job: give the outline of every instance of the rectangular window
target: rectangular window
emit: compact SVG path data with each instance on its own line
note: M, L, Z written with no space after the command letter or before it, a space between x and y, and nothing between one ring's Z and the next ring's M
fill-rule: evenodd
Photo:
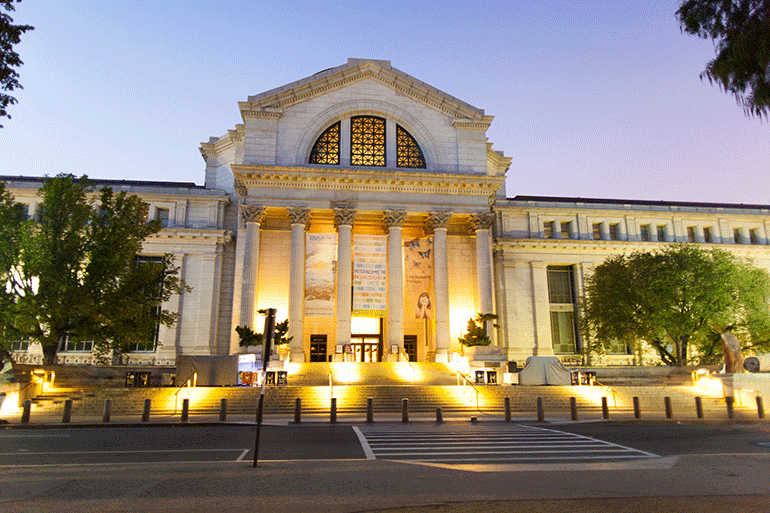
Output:
M601 223L593 223L592 225L593 237L594 240L601 240Z
M750 243L753 244L759 244L759 240L758 231L755 227L755 229L750 229L749 233L750 237Z
M642 241L650 241L651 239L650 226L649 224L643 224L645 225L640 225L640 237Z
M703 228L704 238L704 242L707 243L712 243L712 234L711 227L705 227Z
M23 215L24 219L29 219L29 205L25 204L22 204Z
M554 237L554 222L552 221L548 221L550 222L545 222L544 225L543 237L547 239L550 239Z
M561 353L572 354L576 353L574 312L570 311L551 311L551 324L553 348L555 353Z
M11 336L6 339L8 348L10 352L26 352L29 347L29 340L25 340L20 336Z
M687 230L687 234L688 242L692 243L696 242L695 229L694 227L688 225Z
M665 241L667 240L666 235L666 225L657 225L657 235L658 241Z
M571 304L575 302L573 282L573 268L570 266L548 266L547 271L548 280L549 302L552 304Z
M157 320L149 329L145 340L131 345L126 350L126 352L154 352L158 346L160 324ZM145 256L137 256L134 261L136 266L153 264L161 265L163 261L163 257ZM151 317L158 317L161 311L161 305L151 307L149 313ZM157 284L158 290L163 286L162 279Z
M169 208L158 208L156 218L160 223L162 228L167 228L169 225Z
M632 354L631 347L625 343L615 340L611 341L606 348L608 354L614 354L618 355L625 354Z
M571 223L569 222L562 222L561 225L561 238L564 239L569 239L571 238L570 231L570 227Z
M69 352L91 352L93 349L93 341L84 341L74 336L68 335L65 338L64 351Z
M742 239L741 235L740 230L739 228L735 228L733 231L733 235L734 243L736 244L740 244L742 243Z
M610 240L619 240L619 224L617 223L613 223L609 225L609 236Z

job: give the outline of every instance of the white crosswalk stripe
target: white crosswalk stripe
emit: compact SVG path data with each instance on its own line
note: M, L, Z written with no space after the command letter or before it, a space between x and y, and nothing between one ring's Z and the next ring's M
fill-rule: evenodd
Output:
M547 463L580 462L653 458L658 456L643 451L584 436L540 427L513 424L509 426L462 426L445 424L438 426L378 426L374 425L358 426L357 430L368 454L374 458L436 463Z

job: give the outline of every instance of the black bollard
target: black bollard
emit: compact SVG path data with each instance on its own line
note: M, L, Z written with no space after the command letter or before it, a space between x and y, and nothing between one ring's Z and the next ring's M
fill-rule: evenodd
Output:
M373 415L373 398L369 397L371 398L367 398L367 417L366 422L369 423L373 423L374 420Z
M505 397L504 401L505 415L505 421L510 423L511 419L511 404L510 397Z
M667 419L671 419L673 415L672 414L671 398L669 396L665 396L667 397L664 397L664 404L666 416Z
M220 402L220 409L219 418L220 422L225 422L227 419L227 400L226 398L222 398Z
M62 420L62 423L70 423L71 419L72 409L72 401L71 399L67 399L64 403L64 408Z
M105 423L109 423L111 419L111 408L112 400L110 399L106 399L104 403L102 422Z

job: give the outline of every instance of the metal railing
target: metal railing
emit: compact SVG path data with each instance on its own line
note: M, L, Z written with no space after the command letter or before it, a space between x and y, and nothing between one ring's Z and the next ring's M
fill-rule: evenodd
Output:
M457 370L458 385L462 377L463 387L468 385L472 388L475 393L476 405L476 409L480 411L479 402L479 391L476 387L474 383L465 375L458 371Z

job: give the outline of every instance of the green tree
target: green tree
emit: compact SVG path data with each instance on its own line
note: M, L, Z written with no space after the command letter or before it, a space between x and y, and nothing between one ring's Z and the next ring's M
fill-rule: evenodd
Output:
M5 184L0 181L0 316L9 311L13 303L13 295L10 289L1 285L11 282L15 277L14 270L21 252L22 232L24 226L25 214L22 205L14 201L12 196L5 188ZM0 322L0 368L2 368L5 361L11 360L10 355L10 342L18 338L18 333Z
M586 339L605 346L618 341L634 345L640 341L650 344L666 365L688 365L692 347L697 348L699 353L716 357L722 353L717 350L718 334L728 330L739 331L745 347L756 349L767 347L770 334L768 303L770 299L770 279L767 272L723 250L704 250L694 245L671 245L661 250L613 256L598 266L586 280L585 296L582 300L583 321L581 325Z
M466 334L458 339L461 344L468 347L475 346L487 346L491 344L491 340L487 333L487 322L498 318L496 315L487 313L487 314L478 313L474 318L469 319Z
M0 0L0 91L9 91L22 88L18 80L19 75L15 68L23 64L18 54L13 49L13 45L18 44L22 34L35 28L28 25L13 25L13 20L8 12L14 12L13 0ZM7 112L7 106L17 103L16 99L12 96L3 92L0 92L0 117L12 118Z
M242 347L262 345L263 341L263 333L257 333L247 326L236 326L235 330L240 339L239 345ZM287 337L289 320L285 319L284 321L275 324L273 343L274 346L289 344L293 339L293 337ZM261 309L257 312L261 314L266 314L266 310Z
M155 259L137 259L143 240L161 229L159 221L146 221L147 205L138 197L121 192L115 195L109 187L100 189L97 202L86 177L77 180L70 174L45 179L40 191L42 212L38 219L23 221L14 233L18 233L18 250L3 262L2 276L7 282L0 319L5 332L41 342L46 364L55 363L57 352L67 337L93 341L97 350L125 351L135 344L146 344L152 340L159 325L172 326L178 315L162 309L161 305L174 294L181 294L187 289L177 276L178 271L169 255ZM5 234L3 244L13 244L13 239Z
M767 117L770 112L770 0L683 0L676 14L683 32L714 41L716 57L707 63L706 68L700 75L701 79L706 78L712 83L716 82L722 89L733 94L748 116Z

